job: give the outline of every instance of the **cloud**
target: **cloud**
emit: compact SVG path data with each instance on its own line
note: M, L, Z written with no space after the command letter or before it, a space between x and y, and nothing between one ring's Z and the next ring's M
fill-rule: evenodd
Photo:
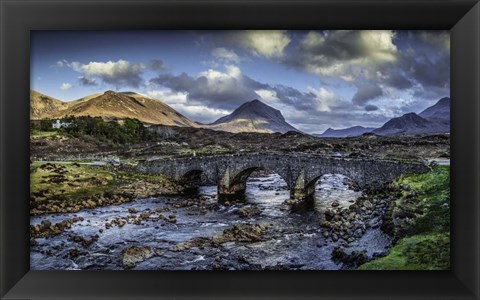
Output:
M236 51L230 50L222 47L218 47L214 49L213 49L211 53L214 57L226 63L239 63L241 60L239 56L234 52Z
M333 107L340 103L341 101L339 97L334 93L324 88L315 89L311 87L306 88L309 94L314 96L313 99L312 104L316 111L323 112L331 112Z
M170 89L173 92L179 92L188 93L188 98L190 102L207 106L211 106L222 109L230 110L245 102L259 97L255 92L257 90L269 88L269 86L256 81L247 76L243 75L241 71L237 66L231 65L225 65L225 71L210 69L199 73L195 78L185 73L179 75L175 75L171 73L162 73L149 81L152 85Z
M84 86L96 86L97 84L97 83L94 78L89 78L82 76L80 77L79 78L80 83Z
M204 124L211 123L211 122L229 114L231 111L203 106L204 105L192 105L180 103L181 104L172 104L171 107L178 111L182 114L196 121Z
M156 71L164 71L165 69L163 62L163 61L156 59L152 60L151 60L148 66L149 69Z
M277 93L275 90L267 89L258 89L260 90L255 90L255 92L260 98L260 100L262 100L268 103L271 103L279 101L279 98L277 97Z
M365 108L366 111L375 111L379 109L377 106L369 104L370 105L366 105Z
M217 49L222 48L228 51L232 50L231 48L240 49L258 57L264 57L270 59L276 59L284 56L286 48L292 41L287 31L285 30L229 30L231 31L213 32L202 32L196 40L196 44L205 47L213 47Z
M248 51L257 56L263 56L269 58L279 57L283 56L285 48L291 41L290 37L287 35L287 31L283 30L248 30L239 32L235 38L237 39L239 45Z
M63 66L67 66L76 72L81 73L80 83L84 85L95 85L99 83L95 80L98 79L103 83L115 86L115 88L131 87L138 88L143 83L142 72L146 67L141 63L131 63L128 61L121 59L115 62L114 61L100 62L90 62L87 64L82 64L79 62L72 62L62 61Z
M398 43L401 48L399 59L395 69L400 71L411 83L410 87L407 84L406 88L410 88L419 85L424 89L435 89L439 88L444 89L450 87L450 33L447 31L398 31L399 39Z
M67 90L71 88L72 86L72 84L68 83L62 83L60 87L61 90Z
M369 101L379 97L383 95L384 94L382 89L377 85L373 84L362 84L357 87L357 91L354 95L352 99L352 103L359 105L363 105L367 103Z
M377 82L381 82L386 85L400 90L411 88L413 85L412 79L408 78L402 70L398 68L389 68L385 71L377 70Z
M420 34L420 38L427 43L428 43L436 47L445 51L450 51L450 35L449 31L421 31Z
M300 41L298 46L294 50L292 54L285 61L286 64L295 68L311 73L322 76L334 76L343 77L352 80L360 76L369 76L364 72L369 72L373 74L377 66L382 64L395 62L397 58L397 48L393 42L394 35L394 31L377 30L373 31L369 30L363 31L325 31L321 32L313 31L308 32Z
M184 92L174 92L167 90L152 90L147 92L148 96L162 101L168 104L178 104L187 103L187 99L188 93Z
M64 59L57 61L55 65L55 67L60 68L62 68L68 65L68 61L67 61Z

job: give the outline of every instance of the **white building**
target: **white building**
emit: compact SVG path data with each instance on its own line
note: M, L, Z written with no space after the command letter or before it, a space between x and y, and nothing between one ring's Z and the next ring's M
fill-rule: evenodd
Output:
M54 129L58 129L64 127L68 127L72 124L71 123L62 121L63 120L57 119L52 123L52 128Z

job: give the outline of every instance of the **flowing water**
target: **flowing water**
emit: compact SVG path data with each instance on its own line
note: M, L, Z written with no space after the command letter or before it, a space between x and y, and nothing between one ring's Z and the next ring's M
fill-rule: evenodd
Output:
M248 269L280 266L284 269L300 269L333 270L341 268L341 264L332 261L331 252L338 243L324 237L319 223L325 218L323 212L335 202L341 207L349 207L361 193L350 190L344 183L344 177L340 175L325 175L317 184L315 198L308 209L292 212L284 201L289 198L289 192L285 183L278 175L270 174L265 176L250 178L247 184L247 189L244 202L230 205L217 204L215 186L201 186L196 197L200 197L212 208L198 214L194 206L188 209L184 207L174 208L163 215L175 215L177 223L170 223L153 219L159 214L152 214L151 218L138 225L126 223L123 227L113 226L108 229L104 225L117 217L126 218L130 214L129 209L135 209L139 214L161 208L170 207L178 201L192 198L192 196L160 197L141 199L120 205L86 209L73 213L36 216L31 218L31 225L36 225L47 219L53 224L75 216L83 217L83 221L74 223L71 229L67 229L61 234L47 238L36 238L37 245L31 246L31 269L123 269L121 258L123 249L134 246L149 247L157 254L137 264L134 269L172 270L211 269L215 264L227 269ZM261 242L227 242L215 247L195 247L181 251L171 251L172 247L197 237L212 237L237 224L267 224L271 225ZM361 238L351 245L351 249L365 249L371 255L385 250L390 244L390 239L378 229L370 229ZM69 236L77 235L87 238L98 235L98 240L88 247L72 241ZM239 216L237 210L242 207L258 207L260 214L245 218ZM78 250L78 256L70 257L69 252L73 249Z

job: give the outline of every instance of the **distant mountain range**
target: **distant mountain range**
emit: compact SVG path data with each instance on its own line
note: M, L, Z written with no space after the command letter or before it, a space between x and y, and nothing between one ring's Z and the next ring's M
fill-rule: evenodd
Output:
M126 118L135 118L145 123L173 126L204 128L232 132L285 133L290 131L301 132L287 122L280 111L256 99L245 103L240 106L230 114L221 118L210 124L200 124L189 119L161 101L136 93L107 91L103 93L90 95L74 101L65 102L31 90L30 95L30 116L32 120L47 118L54 119L69 116L97 116L109 120L118 120ZM414 113L409 113L399 117L393 118L379 128L369 128L358 126L342 129L327 129L324 133L315 135L319 137L345 137L358 136L370 132L379 135L408 135L446 133L450 131L450 97L440 99L437 103L418 114Z
M244 132L272 133L277 132L299 131L286 122L281 112L257 100L244 103L229 115L221 118L211 124L199 124L189 119L161 101L149 98L143 95L131 92L121 92L107 91L103 93L90 95L74 101L64 102L32 90L30 94L30 118L33 120L47 118L58 119L70 116L87 116L101 117L107 120L118 120L126 118L135 118L145 123L173 126L204 128L226 131L235 133Z
M203 126L206 128L231 132L235 133L242 132L248 132L271 133L277 132L284 133L290 131L300 131L286 122L281 112L280 111L269 106L256 99L254 100L243 104L230 114L219 119L213 123Z
M31 119L54 118L62 118L68 116L90 116L101 117L107 120L130 118L135 118L145 123L175 126L200 127L199 125L182 115L172 108L160 101L148 98L140 94L129 92L119 92L107 91L102 94L91 95L74 101L64 102L39 93L35 91L31 91L30 96L30 102L31 108L30 115Z
M441 99L434 105L426 109L419 114L413 113L408 113L402 116L393 118L379 128L367 128L360 126L356 126L343 129L327 129L324 133L315 135L313 136L324 137L349 137L358 136L367 133L371 133L383 136L410 135L435 134L446 133L450 133L450 98L446 97Z
M349 137L362 135L362 134L370 132L376 128L371 127L355 126L352 127L343 129L337 129L328 128L324 133L320 134L314 134L314 136L323 137Z

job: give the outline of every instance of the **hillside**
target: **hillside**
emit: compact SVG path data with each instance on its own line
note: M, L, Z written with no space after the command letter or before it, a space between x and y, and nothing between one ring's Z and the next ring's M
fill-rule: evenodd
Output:
M414 113L409 113L399 117L393 118L387 122L381 127L372 131L372 133L379 135L409 135L426 134L445 133L450 131L449 125L447 125L420 117L420 116Z
M269 106L258 100L254 100L249 102L244 103L229 115L223 117L211 124L203 126L203 127L215 130L220 130L234 133L245 132L270 133L278 132L283 133L290 131L300 131L286 122L281 112L280 111Z
M427 119L440 120L450 120L450 99L449 97L445 97L441 99L436 103L436 104L430 107L429 107L420 113L419 116L420 116Z
M33 90L30 90L30 119L35 120L42 119L47 117L61 110L66 109L68 105L66 103L54 98L48 96Z
M68 116L86 116L101 117L106 120L130 118L134 118L146 123L179 126L185 126L198 127L199 125L185 117L161 101L148 98L140 94L128 92L120 92L106 91L105 93L92 95L70 102L64 102L54 99L55 101L49 101L48 103L52 102L51 109L44 109L42 114L37 114L42 118L62 118Z

